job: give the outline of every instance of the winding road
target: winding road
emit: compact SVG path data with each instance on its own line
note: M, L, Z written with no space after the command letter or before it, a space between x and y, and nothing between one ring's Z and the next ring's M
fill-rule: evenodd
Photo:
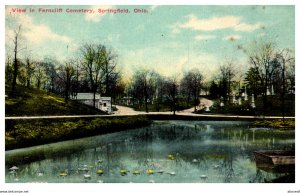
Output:
M24 119L47 119L68 118L87 118L87 117L91 118L104 117L121 116L142 115L173 115L173 112L168 111L166 112L148 112L148 113L141 111L136 111L133 109L129 107L124 106L116 105L117 111L114 111L114 113L110 115L69 115L55 116L57 115L51 116L29 116L9 117L5 117L5 120ZM176 111L176 115L179 116L201 117L206 118L204 117L211 118L222 118L243 119L255 119L259 118L272 119L280 119L283 117L279 116L267 116L263 117L251 116L231 115L217 114L194 114L194 106L193 108L187 109L180 111ZM214 103L212 101L205 98L201 98L200 101L200 105L205 106L211 107ZM289 119L293 119L296 117L285 117L285 118Z

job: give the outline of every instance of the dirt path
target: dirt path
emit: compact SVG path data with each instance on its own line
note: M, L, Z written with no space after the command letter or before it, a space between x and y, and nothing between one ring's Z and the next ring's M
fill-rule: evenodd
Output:
M132 108L124 106L116 105L116 108L119 110L114 112L115 115L129 115L146 114L172 114L172 112L151 112L147 113L142 111L136 111ZM210 108L213 104L213 101L210 100L205 98L200 98L200 104L204 106L209 106ZM191 108L176 112L176 114L180 114L187 115L192 114L194 111L194 107Z
M113 112L115 113L113 114L118 115L136 115L144 112L136 111L132 108L124 106L116 105L116 107L118 110Z
M69 115L63 116L33 116L13 117L5 117L6 120L21 119L50 119L55 118L53 119L60 118L75 118L92 117L96 118L97 117L121 116L134 115L146 115L144 114L153 115L171 115L174 113L169 111L165 112L150 112L148 113L140 111L136 111L133 109L129 107L124 106L116 105L117 111L110 115L75 115L67 116ZM187 109L180 111L176 111L176 115L190 116L195 117L206 117L225 118L241 118L254 119L258 117L254 116L248 116L232 115L212 114L194 114L194 106L193 108ZM206 106L204 105L209 106L209 107L213 105L213 101L210 100L205 98L201 98L200 100L200 104ZM263 118L272 119L279 119L283 117L279 116L267 116ZM285 117L288 118L294 119L296 117Z

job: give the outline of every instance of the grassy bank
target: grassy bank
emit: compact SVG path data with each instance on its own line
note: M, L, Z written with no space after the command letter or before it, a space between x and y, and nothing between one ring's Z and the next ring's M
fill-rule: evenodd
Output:
M253 121L253 125L259 127L268 127L284 129L294 129L295 127L295 120L293 119L287 119L283 121L284 120L281 119L277 120L257 120Z
M54 142L91 136L101 134L116 132L124 130L132 129L144 126L151 124L152 121L144 116L132 116L130 117L117 117L95 118L83 118L53 119L24 120L6 120L5 129L5 142L6 150L9 150L19 148L26 147Z
M36 115L40 116L51 115L77 115L100 114L106 114L99 110L72 100L70 100L67 102L61 97L57 95L40 90L32 88L29 89L26 87L18 85L15 93L13 97L10 93L10 87L6 85L5 90L6 97L5 98L5 116L32 116Z

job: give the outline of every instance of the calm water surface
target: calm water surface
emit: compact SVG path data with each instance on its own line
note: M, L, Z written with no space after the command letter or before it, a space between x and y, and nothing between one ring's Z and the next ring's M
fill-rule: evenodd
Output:
M6 152L6 182L20 183L29 182L66 183L176 183L184 182L191 183L225 183L230 182L237 183L264 182L279 177L279 175L265 172L257 172L253 152L257 150L276 149L295 150L295 138L294 131L286 131L269 128L251 128L247 122L204 121L156 121L152 126L116 133L34 147L10 151ZM39 157L39 161L30 161L34 157ZM11 166L18 166L17 170L10 170Z

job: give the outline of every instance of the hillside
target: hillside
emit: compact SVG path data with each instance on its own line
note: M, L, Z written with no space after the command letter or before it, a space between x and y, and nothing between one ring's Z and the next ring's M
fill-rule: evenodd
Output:
M67 104L63 98L57 95L48 93L40 90L31 88L29 89L23 86L16 86L16 93L15 97L11 97L10 92L10 87L6 85L5 90L6 97L5 98L5 116L23 116L46 115L76 115L99 114L105 114L101 111L75 101L69 100Z

